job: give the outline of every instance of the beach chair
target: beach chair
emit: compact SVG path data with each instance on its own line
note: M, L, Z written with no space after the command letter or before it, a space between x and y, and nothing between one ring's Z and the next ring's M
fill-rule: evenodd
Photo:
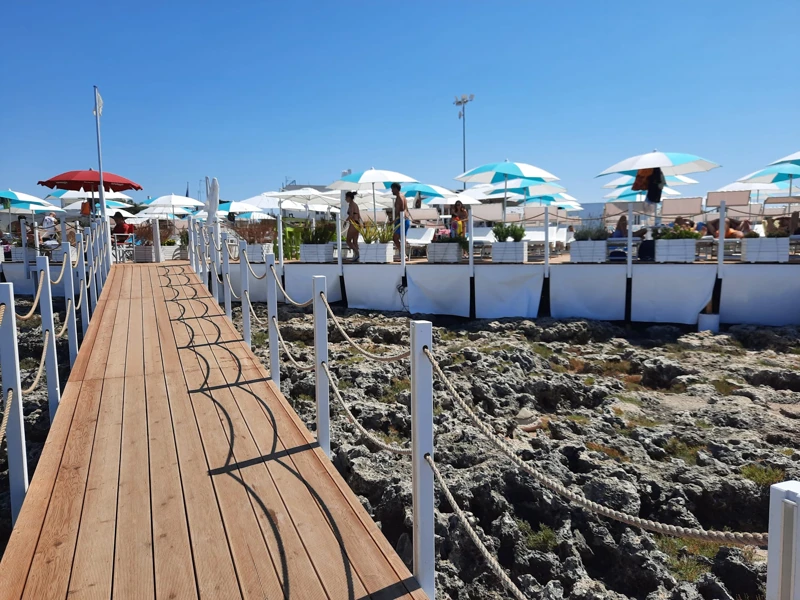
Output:
M484 258L491 256L492 244L496 241L491 227L474 227L472 234L473 236L473 248L478 251L479 257Z
M412 258L415 254L418 256L426 256L427 244L431 243L434 237L436 231L436 227L411 227L406 234L406 244L409 249L409 253Z
M685 217L694 220L699 216L703 214L703 197L690 197L688 198L666 198L662 200L661 217Z

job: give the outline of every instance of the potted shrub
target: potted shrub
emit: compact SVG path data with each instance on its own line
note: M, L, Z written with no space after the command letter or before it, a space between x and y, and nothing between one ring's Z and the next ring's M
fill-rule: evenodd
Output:
M696 255L696 242L702 235L698 232L691 229L680 227L668 228L659 235L655 242L655 261L661 263L669 262L678 263L691 263L695 261Z
M315 263L333 262L334 258L334 253L336 228L334 223L320 222L315 227L305 226L301 229L300 262Z
M432 242L427 245L427 261L430 263L459 263L463 251L468 250L468 240L463 236L458 236L442 235L435 238Z
M150 263L155 262L153 240L153 228L149 222L145 222L135 227L135 235L134 256L134 262L139 263Z
M527 242L523 241L525 234L525 230L523 226L518 224L506 224L498 223L492 229L496 241L492 245L492 262L503 263L527 263L528 247Z
M578 228L574 233L574 241L570 243L569 249L571 262L576 263L602 263L606 261L607 247L606 241L609 236L608 228L601 224Z
M766 237L761 237L755 232L747 233L741 243L741 261L750 263L765 262L775 262L784 263L789 261L789 232L785 230L779 230L768 233Z
M180 260L188 260L189 244L189 233L188 229L181 229L179 233L179 238L180 246L177 253L177 258Z
M364 243L359 248L360 262L365 263L391 263L394 259L393 228L391 224L387 224L379 225L372 222L367 222L362 225L356 227L362 238Z

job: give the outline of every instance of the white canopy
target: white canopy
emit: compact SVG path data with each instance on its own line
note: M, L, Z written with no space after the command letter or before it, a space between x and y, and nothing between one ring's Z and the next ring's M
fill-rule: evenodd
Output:
M204 206L204 203L192 198L172 194L168 194L147 202L147 206L159 206L182 207L200 207Z
M141 216L157 216L186 215L190 214L189 211L177 206L149 206L138 214Z

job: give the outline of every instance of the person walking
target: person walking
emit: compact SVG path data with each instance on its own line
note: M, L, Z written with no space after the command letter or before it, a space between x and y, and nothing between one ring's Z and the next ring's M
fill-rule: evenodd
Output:
M42 237L42 241L57 240L57 232L56 228L57 220L54 212L50 212L44 217L42 225L43 232Z
M352 262L358 262L360 256L358 243L359 229L362 225L362 221L359 208L355 200L356 194L352 191L348 191L345 196L348 206L346 223L348 227L346 238L346 246L353 251L353 255Z
M395 248L400 252L401 234L400 226L404 226L406 235L411 223L410 214L408 211L407 201L404 195L401 191L401 185L398 183L392 183L391 190L395 198L394 203L394 209L395 219L393 225L393 229L394 233L393 238Z

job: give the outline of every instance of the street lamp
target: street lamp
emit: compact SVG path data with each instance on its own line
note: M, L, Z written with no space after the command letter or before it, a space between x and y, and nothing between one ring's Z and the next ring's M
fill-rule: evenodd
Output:
M474 96L472 93L468 96L465 94L460 97L456 96L453 104L460 108L458 116L462 121L462 139L463 161L463 172L466 172L466 140L465 136L466 120L466 114L465 110L468 103L474 100ZM466 183L465 181L462 188L466 189Z

